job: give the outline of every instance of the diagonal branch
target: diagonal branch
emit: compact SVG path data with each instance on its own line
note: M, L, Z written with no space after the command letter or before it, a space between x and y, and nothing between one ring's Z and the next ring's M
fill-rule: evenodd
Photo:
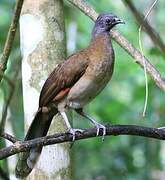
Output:
M115 41L130 55L134 58L136 63L137 63L142 67L144 68L144 60L145 62L147 72L155 82L158 87L164 91L165 91L165 80L163 77L162 78L160 73L149 61L149 60L142 55L139 50L138 50L123 36L116 30L111 30L111 32L110 34ZM97 19L98 15L94 9L88 4L83 0L67 0L71 3L78 8L89 17L93 20L95 21Z
M28 151L30 148L38 146L44 146L48 145L55 144L72 141L72 135L68 133L58 133L60 134L56 134L43 137L34 139L32 140L20 142L22 141L18 141L14 143L14 144L8 147L0 149L0 160L8 157L18 153ZM163 128L152 128L140 126L132 125L107 125L106 128L106 136L108 136L115 135L113 136L122 135L130 135L141 136L145 137L158 139L163 140L165 140L165 129ZM75 141L83 139L91 138L96 136L97 130L94 128L89 128L91 129L87 129L82 133L76 133L76 136ZM102 132L101 133L100 131L99 136L102 136ZM3 137L5 138L4 134ZM13 139L15 139L14 136Z
M19 20L20 15L23 3L23 0L17 0L15 7L14 17L13 18L8 32L7 37L3 51L2 55L0 59L0 71L5 72L6 68L7 68L7 64L8 60L12 47L16 31ZM1 81L3 77L4 76L0 76L0 83Z
M128 54L134 58L135 62L139 64L140 66L144 68L144 63L142 62L145 62L146 69L148 73L155 82L159 88L163 90L164 92L165 90L165 79L162 77L161 76L160 72L150 63L148 59L141 54L139 50L138 50L124 37L117 31L115 30L113 30L111 34L112 36L119 45L126 50Z
M123 0L123 1L128 7L131 11L134 16L139 24L143 26L141 27L144 27L144 29L146 32L150 37L155 45L157 45L163 54L165 55L165 45L161 39L158 33L155 32L155 31L148 22L147 20L144 20L144 16L137 10L132 1L128 0Z
M17 143L15 142L20 141L18 139L7 133L2 132L0 136L5 139L13 143Z

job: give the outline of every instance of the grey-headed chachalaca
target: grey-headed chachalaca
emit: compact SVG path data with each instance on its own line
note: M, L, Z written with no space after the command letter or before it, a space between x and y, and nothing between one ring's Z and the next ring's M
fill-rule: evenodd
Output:
M69 108L73 109L81 115L87 118L94 124L97 129L97 135L99 134L99 130L102 129L103 137L106 133L106 128L87 115L83 111L83 107L96 97L103 89L111 78L113 73L114 65L114 53L109 34L110 30L116 25L123 22L116 16L110 13L104 13L99 15L95 23L92 34L92 38L89 46L85 49L72 55L65 61L57 66L54 70L49 76L44 85L40 93L39 106L38 110L24 140L28 140L44 136L46 135L54 115L60 113L64 119L69 129L69 131L73 136L73 141L75 138L75 133L77 130L71 128L65 112ZM20 153L18 162L16 168L16 177L26 177L30 173L34 166L40 153L41 153L42 147L35 147L26 152ZM56 108L51 112L49 112L49 108L50 104L54 104Z

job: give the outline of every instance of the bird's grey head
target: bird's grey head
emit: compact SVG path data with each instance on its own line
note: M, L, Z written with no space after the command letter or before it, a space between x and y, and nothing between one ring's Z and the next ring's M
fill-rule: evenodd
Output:
M95 23L94 32L92 33L100 33L104 32L102 33L108 32L116 25L121 23L122 24L125 22L121 20L117 17L117 16L110 13L103 13L99 15Z

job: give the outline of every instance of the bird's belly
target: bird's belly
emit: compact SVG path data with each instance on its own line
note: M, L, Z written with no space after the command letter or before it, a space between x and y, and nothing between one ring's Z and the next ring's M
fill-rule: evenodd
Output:
M108 82L110 80L111 76L109 72L107 72L103 73L97 74L97 76L93 76L91 79L89 76L83 76L71 89L67 97L67 105L72 108L77 109L81 108L85 105L87 104L93 99L101 92Z

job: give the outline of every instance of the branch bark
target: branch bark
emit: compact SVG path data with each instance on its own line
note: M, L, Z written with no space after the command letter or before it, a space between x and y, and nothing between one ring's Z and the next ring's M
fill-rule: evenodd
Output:
M15 142L20 141L18 139L7 133L2 132L0 136L9 141L13 143L17 143Z
M141 14L136 8L133 3L133 1L127 0L123 0L123 1L128 7L136 19L139 25L143 24L142 25L144 31L145 30L146 32L150 37L154 44L158 46L162 53L165 55L165 45L161 39L158 33L156 33L156 32L151 26L146 19L145 21L144 19L144 15Z
M144 68L144 60L145 62L146 69L148 73L154 81L159 88L165 92L165 80L161 75L159 71L150 63L148 59L141 54L139 50L138 50L122 35L116 30L112 30L110 34L113 39L131 56L134 58L135 62L139 64L140 66ZM98 15L94 9L88 4L83 0L67 0L71 3L78 8L89 17L94 21L97 19Z
M12 47L15 35L17 28L17 26L18 24L21 11L24 0L17 0L15 7L14 17L13 18L8 32L7 37L3 51L2 55L0 59L0 71L5 72L6 68L7 68L7 64L8 60ZM4 76L0 76L0 83L1 81L3 77Z
M12 145L6 148L1 149L0 152L0 160L8 157L18 153L28 151L30 148L38 146L45 146L53 144L57 144L67 142L71 142L72 140L72 135L66 132L67 133L60 133L43 137L34 139L32 140L26 141L20 142L22 141L17 141ZM140 126L132 125L107 125L106 128L106 136L110 136L115 135L113 136L122 135L130 135L139 136L157 139L161 140L165 140L165 128L152 128ZM76 136L75 141L83 139L91 138L96 136L96 131L98 131L94 128L89 128L91 129L85 129L83 133L76 132ZM98 136L102 136L102 132L100 132ZM8 136L1 135L1 137L6 137ZM14 137L11 139L15 139Z

